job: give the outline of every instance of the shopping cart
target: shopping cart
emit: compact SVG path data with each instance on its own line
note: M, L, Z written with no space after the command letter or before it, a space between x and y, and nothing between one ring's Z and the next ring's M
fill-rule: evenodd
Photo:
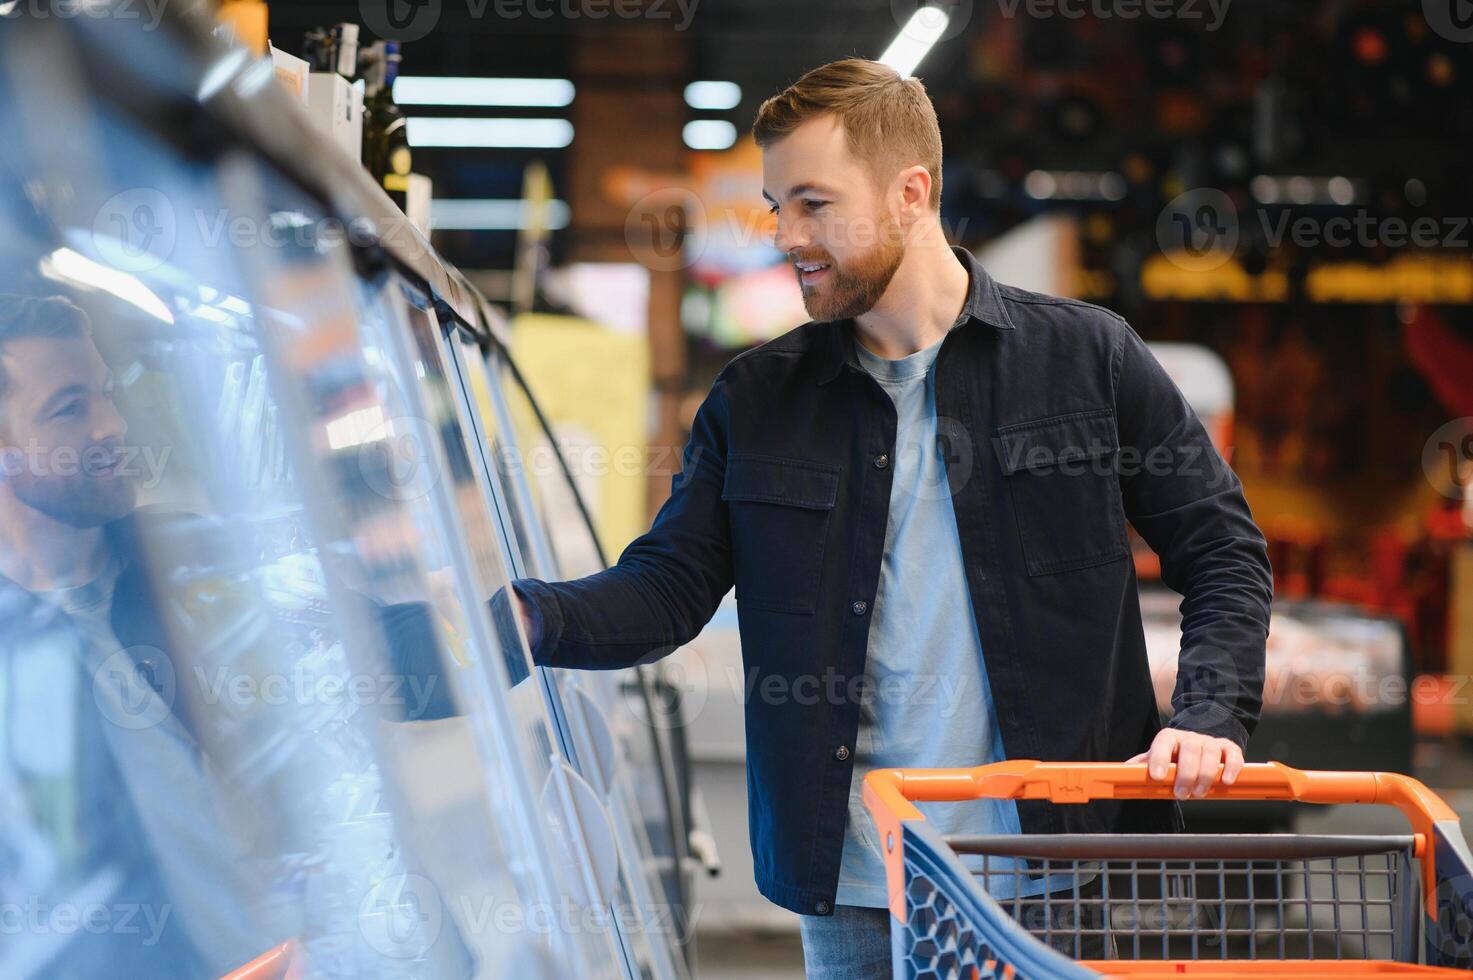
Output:
M1277 763L1247 764L1233 785L1216 784L1208 798L1392 805L1409 818L1412 833L1404 835L1199 834L1075 834L942 837L930 827L912 801L961 801L982 798L1046 800L1071 805L1094 799L1170 798L1175 768L1165 781L1150 780L1145 764L1047 763L1017 760L967 769L878 769L865 777L863 794L885 852L895 978L974 980L981 978L1190 977L1194 978L1407 975L1462 975L1473 967L1473 861L1456 816L1442 800L1414 778L1389 773L1301 771Z

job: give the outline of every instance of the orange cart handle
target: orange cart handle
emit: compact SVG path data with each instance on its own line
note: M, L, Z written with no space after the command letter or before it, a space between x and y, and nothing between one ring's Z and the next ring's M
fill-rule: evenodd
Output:
M898 871L900 822L924 819L912 801L961 801L981 798L1046 800L1071 805L1097 799L1174 799L1175 763L1169 766L1164 780L1150 779L1146 763L1079 763L1012 760L972 768L944 769L881 769L870 772L864 779L863 798L880 832L887 864L895 863ZM1459 820L1445 802L1417 779L1397 773L1299 770L1278 762L1246 764L1233 785L1215 782L1206 794L1206 799L1281 800L1323 804L1342 803L1381 804L1397 807L1413 826L1415 856L1423 857L1435 823ZM1431 859L1422 860L1429 903L1435 883Z
M990 765L961 769L924 769L878 770L869 776L892 784L903 798L910 800L1045 799L1057 803L1080 803L1095 799L1173 799L1175 764L1169 766L1165 780L1150 779L1146 763L1071 763L1012 760ZM1206 794L1209 799L1288 800L1312 803L1380 803L1398 806L1414 823L1456 819L1454 812L1419 781L1397 773L1300 770L1275 762L1246 764L1234 784L1214 783Z
M295 940L288 940L249 962L225 975L221 980L284 980L298 960Z

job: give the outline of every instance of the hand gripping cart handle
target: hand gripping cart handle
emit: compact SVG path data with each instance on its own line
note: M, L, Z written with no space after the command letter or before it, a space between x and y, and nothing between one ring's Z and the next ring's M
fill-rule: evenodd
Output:
M1175 766L1163 781L1148 779L1146 764L1058 763L1017 760L967 769L883 769L867 774L862 791L885 855L895 978L1052 978L1189 976L1195 978L1402 975L1464 975L1473 968L1473 860L1454 812L1421 782L1396 773L1301 771L1276 763L1248 764L1233 785L1215 784L1207 798L1391 805L1412 824L1407 835L1202 834L1079 834L940 837L911 802L1027 798L1073 805L1096 799L1171 799Z

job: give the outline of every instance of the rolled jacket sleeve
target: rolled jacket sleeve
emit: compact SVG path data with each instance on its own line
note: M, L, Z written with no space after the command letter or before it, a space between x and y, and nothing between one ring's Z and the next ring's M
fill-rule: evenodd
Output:
M1119 461L1121 492L1127 518L1160 557L1162 581L1183 595L1181 647L1169 726L1227 738L1243 747L1257 722L1262 706L1272 581L1265 539L1253 520L1239 480L1211 442L1200 421L1148 347L1130 327L1123 326L1116 361L1116 398L1121 450Z
M613 670L659 658L694 638L711 618L732 584L730 527L722 493L730 412L723 380L719 377L695 416L690 437L682 453L682 470L672 478L672 491L648 531L627 546L614 566L584 578L560 582L518 578L511 584L528 607L541 635L531 654L539 666Z

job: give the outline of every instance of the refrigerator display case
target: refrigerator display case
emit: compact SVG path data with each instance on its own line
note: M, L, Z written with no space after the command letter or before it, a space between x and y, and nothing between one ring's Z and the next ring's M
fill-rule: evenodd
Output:
M714 850L691 854L699 797L690 782L682 689L665 682L659 670L643 665L624 670L603 672L547 671L555 712L565 703L572 710L566 725L572 736L571 754L587 760L606 793L620 797L617 810L629 819L627 833L640 842L652 895L676 908L687 907L697 865L708 874L719 874L720 862ZM496 455L501 480L523 512L514 522L529 538L511 553L525 557L516 575L563 580L591 574L608 565L584 500L549 425L502 344L477 360L468 353L462 365L470 403L480 408L479 419L493 435L485 441ZM690 923L677 923L691 962L694 958Z
M0 438L0 892L3 907L29 911L0 948L0 976L220 976L261 956L312 977L685 977L684 816L668 730L622 705L652 697L644 676L558 676L534 667L505 593L511 576L560 569L533 492L496 455L517 452L507 388L514 370L481 298L413 232L354 161L322 145L261 63L211 40L206 24L169 9L155 31L127 17L13 18L0 40Z

